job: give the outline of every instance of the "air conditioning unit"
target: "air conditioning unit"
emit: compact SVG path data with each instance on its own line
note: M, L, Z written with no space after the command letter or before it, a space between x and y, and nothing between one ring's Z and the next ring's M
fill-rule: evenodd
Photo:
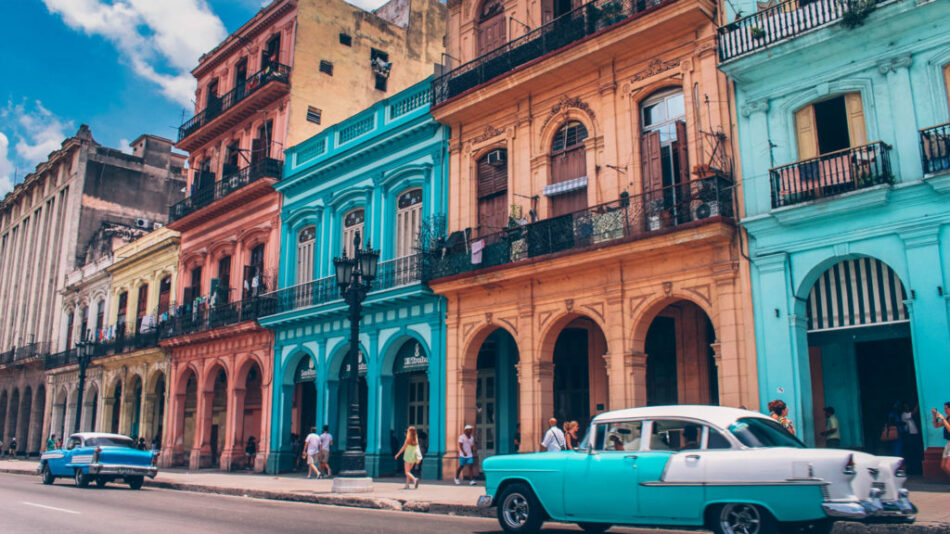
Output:
M154 222L153 224L152 222L152 229L155 230L162 228L164 226L162 223L158 222Z
M506 163L507 154L505 150L494 150L488 153L487 158L487 163L491 165L499 166Z
M712 201L702 202L698 204L694 207L694 219L696 220L703 219L720 215L720 202L713 200Z
M145 229L149 229L151 221L147 219L142 218L138 218L136 221L136 227Z

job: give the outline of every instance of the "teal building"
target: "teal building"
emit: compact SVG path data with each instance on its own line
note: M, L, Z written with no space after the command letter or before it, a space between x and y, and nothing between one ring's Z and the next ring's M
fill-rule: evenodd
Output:
M407 426L417 426L424 454L423 477L440 478L444 449L445 349L444 302L423 284L419 256L420 231L444 218L447 200L447 166L445 153L450 131L430 117L430 80L425 80L286 150L285 174L275 188L282 193L282 238L279 289L267 298L268 314L259 322L275 331L275 363L271 455L266 465L269 473L292 469L299 454L293 435L304 437L312 426L329 425L335 441L330 466L345 448L347 391L344 385L344 359L350 343L346 304L341 300L333 269L333 258L352 251L354 234L381 253L377 281L363 304L360 344L359 394L364 433L367 471L374 477L402 470L392 457L401 445Z
M950 2L939 0L876 1L872 0L789 0L782 2L732 1L724 15L729 22L719 29L720 68L734 84L744 207L742 223L747 232L751 270L761 410L773 399L785 400L800 437L810 444L824 445L825 406L835 407L840 422L842 447L904 455L910 471L938 472L942 435L931 426L930 410L950 399L950 135L947 85L950 78ZM894 405L907 404L923 439L910 434L898 442L880 439Z

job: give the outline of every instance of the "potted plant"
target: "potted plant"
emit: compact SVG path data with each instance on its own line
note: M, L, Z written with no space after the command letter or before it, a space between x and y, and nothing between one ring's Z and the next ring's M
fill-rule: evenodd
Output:
M849 29L854 29L862 25L864 21L876 7L876 0L838 0L843 8L841 19L842 25Z
M662 226L662 215L665 210L664 202L661 200L653 200L648 203L647 215L648 231L654 231L659 230Z
M764 29L760 27L756 26L749 27L750 36L754 39L761 39L765 37L766 33Z

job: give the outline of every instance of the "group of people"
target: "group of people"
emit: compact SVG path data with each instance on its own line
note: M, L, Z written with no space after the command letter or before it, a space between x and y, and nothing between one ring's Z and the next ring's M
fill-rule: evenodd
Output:
M311 427L310 433L306 436L303 446L304 451L302 458L307 462L307 479L314 477L318 479L327 478L332 477L332 472L329 465L330 449L333 443L333 438L329 431L329 426L324 424L322 433L318 435L316 432L316 427Z

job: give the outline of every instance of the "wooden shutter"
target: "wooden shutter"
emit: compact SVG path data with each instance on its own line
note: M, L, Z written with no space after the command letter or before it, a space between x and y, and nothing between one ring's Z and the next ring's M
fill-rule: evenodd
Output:
M944 78L945 84L945 89L948 100L948 109L950 109L950 64L947 64L943 69Z
M507 195L505 191L491 196L479 199L478 207L479 211L479 235L483 236L501 231L506 226L508 221L507 202Z
M818 156L818 148L817 133L815 127L815 117L813 105L808 105L795 113L796 132L797 140L799 161L810 159Z
M545 24L553 20L554 6L554 0L541 0L541 6L542 14L541 23Z
M251 162L253 163L257 161L263 157L263 144L262 139L258 138L252 140L251 157Z
M506 38L506 24L507 20L503 12L486 20L479 24L479 55L483 55L505 44Z
M679 166L679 177L681 182L685 182L689 181L689 177L688 146L686 123L682 120L675 121L676 137L676 149Z
M860 93L848 93L844 95L846 108L850 146L855 147L868 144L864 116L863 107Z
M650 131L642 136L641 143L641 160L643 191L661 191L663 186L663 178L661 154L660 135L658 131Z
M586 152L584 146L582 145L576 147L552 156L551 160L551 183L554 184L571 180L582 177L586 175Z

